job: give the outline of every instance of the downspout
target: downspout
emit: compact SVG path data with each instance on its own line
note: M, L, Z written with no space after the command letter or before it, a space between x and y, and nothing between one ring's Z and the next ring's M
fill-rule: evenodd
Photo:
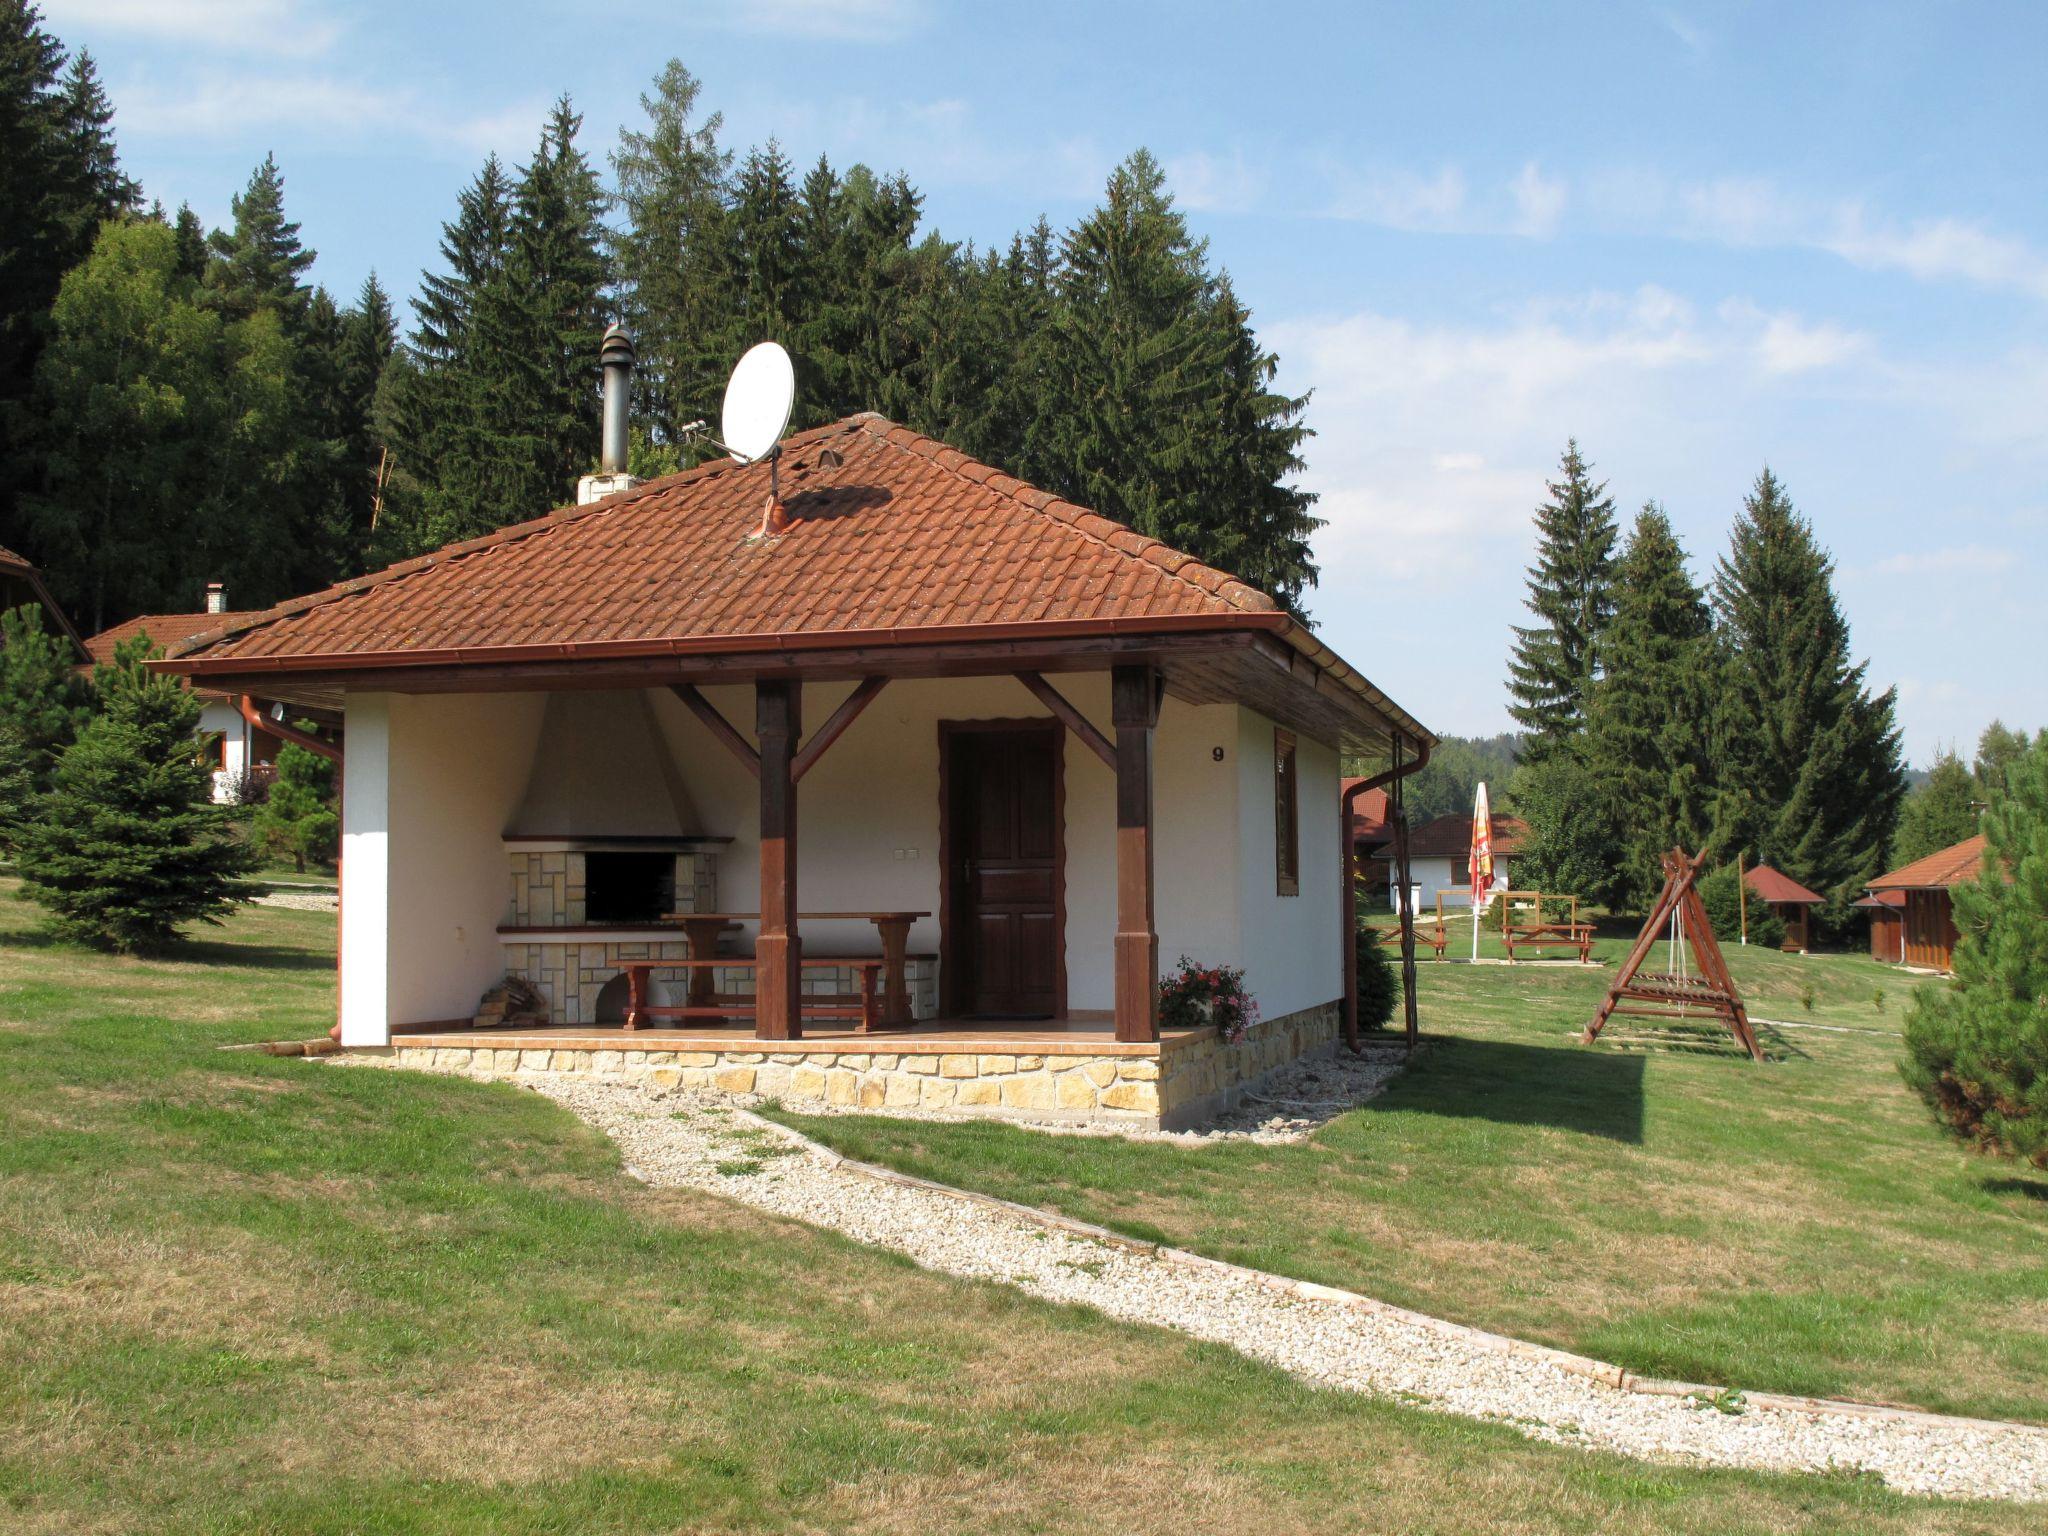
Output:
M1426 739L1420 743L1417 757L1406 765L1401 761L1404 738L1397 732L1393 735L1391 768L1347 788L1340 797L1341 828L1346 892L1340 905L1344 925L1342 949L1344 982L1344 1036L1347 1047L1355 1053L1360 1050L1356 937L1358 921L1357 892L1358 864L1354 833L1355 801L1367 791L1388 785L1423 768L1431 758L1432 746ZM1404 936L1412 929L1412 913L1408 912L1407 891L1403 888L1399 900Z
M322 757L335 765L337 808L342 802L343 752L337 744L298 729L282 721L266 721L251 695L243 694L237 697L237 710L254 730L262 730ZM341 896L343 876L343 861L337 852L337 1017L329 1032L330 1038L338 1043L341 1037L340 1000L341 948ZM252 734L244 759L253 753L254 739ZM245 760L245 769L251 765Z

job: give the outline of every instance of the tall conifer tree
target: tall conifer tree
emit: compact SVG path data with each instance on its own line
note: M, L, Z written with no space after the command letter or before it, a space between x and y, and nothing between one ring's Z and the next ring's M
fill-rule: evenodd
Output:
M1889 863L1901 866L1977 835L1979 816L1979 785L1955 751L1946 749L1939 752L1927 779L1904 798Z
M1515 627L1509 682L1511 715L1525 730L1524 755L1536 759L1575 738L1584 726L1589 698L1598 673L1600 637L1614 611L1613 553L1618 533L1614 505L1603 481L1596 484L1575 440L1570 440L1560 462L1560 479L1547 483L1551 498L1535 511L1538 545L1535 564L1527 570L1528 606L1537 623Z
M1692 851L1702 845L1709 832L1713 784L1714 651L1708 602L1687 571L1685 553L1663 511L1652 501L1639 513L1615 571L1615 610L1601 647L1602 673L1592 690L1582 750L1599 803L1583 807L1580 814L1604 818L1616 843L1606 879L1590 892L1618 911L1643 911L1660 885L1660 855L1677 843Z
M1761 472L1733 530L1730 552L1717 563L1712 600L1728 661L1717 758L1722 767L1716 805L1716 844L1726 856L1745 851L1753 861L1767 862L1830 898L1837 919L1868 881L1883 872L1904 789L1893 689L1874 695L1865 687L1866 667L1851 658L1848 627L1832 589L1833 564L1768 467Z

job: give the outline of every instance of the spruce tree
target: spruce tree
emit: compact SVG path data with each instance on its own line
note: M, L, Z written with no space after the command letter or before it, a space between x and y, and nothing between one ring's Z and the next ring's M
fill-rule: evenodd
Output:
M1575 440L1570 440L1560 462L1560 479L1547 483L1551 498L1534 512L1538 538L1536 563L1527 570L1527 606L1538 622L1516 628L1510 663L1510 714L1526 731L1524 754L1537 759L1574 738L1584 728L1591 691L1599 673L1599 643L1614 610L1613 553L1618 533L1614 505L1603 481L1596 484Z
M211 282L228 314L242 319L264 307L274 308L291 323L299 318L311 294L303 280L316 255L299 240L300 225L285 217L283 176L271 153L253 171L243 192L231 198L232 229L213 234L209 244L216 259L210 269Z
M34 821L40 791L28 750L18 730L5 717L0 717L0 851L12 857L24 829Z
M2029 743L2026 733L2006 727L2001 720L1994 719L1980 735L1972 769L1979 801L1988 801L1992 795L2008 790L2011 765L2027 750Z
M1973 1145L2023 1158L2048 1168L2048 731L2010 762L2009 784L1995 795L1982 820L1987 849L1976 878L1952 889L1959 940L1954 952L1954 984L1918 988L1906 1025L1904 1075L1953 1134Z
M1601 646L1602 671L1591 692L1582 750L1595 794L1580 814L1604 820L1613 838L1613 861L1589 892L1618 912L1645 911L1661 886L1661 855L1676 844L1695 851L1706 840L1711 826L1715 662L1710 613L1704 594L1688 573L1684 551L1663 511L1652 501L1639 512L1614 574L1614 611Z
M1979 785L1953 749L1939 751L1927 780L1904 797L1890 863L1901 866L1977 835Z
M43 907L52 930L67 939L128 952L162 949L190 922L218 922L239 900L239 879L254 863L247 849L228 835L228 815L210 802L210 778L193 735L201 706L179 679L150 673L140 663L148 648L130 645L103 678L100 709L61 756L33 823L20 836L18 859L25 897Z
M141 186L121 169L113 128L114 110L101 82L91 53L81 49L74 57L62 83L64 130L70 141L70 157L81 186L71 239L79 250L89 244L102 220L136 212L141 208Z
M1717 563L1712 599L1725 655L1723 720L1719 726L1715 845L1725 858L1745 852L1751 862L1767 862L1831 900L1824 920L1838 925L1867 882L1883 872L1905 787L1892 689L1874 696L1865 686L1866 666L1851 659L1849 632L1832 588L1833 564L1770 470L1763 470L1733 529L1730 552Z
M809 300L801 236L801 208L789 161L772 137L765 146L748 151L735 177L726 229L731 303L727 343L733 354L760 340L775 340L794 348L798 332L807 316Z
M253 819L252 830L267 849L292 859L297 872L305 873L309 861L324 863L334 859L341 825L334 804L334 767L330 762L303 747L286 742L278 751L275 778Z
M73 649L68 641L45 631L42 607L32 604L0 613L0 728L5 730L36 791L46 788L54 764L90 713L90 693L74 665Z
M649 121L644 131L624 127L611 158L621 222L612 237L611 257L621 296L621 317L636 345L635 412L655 445L680 454L679 428L716 410L731 363L725 194L733 156L718 144L722 115L699 112L700 82L677 60L670 60L640 104Z

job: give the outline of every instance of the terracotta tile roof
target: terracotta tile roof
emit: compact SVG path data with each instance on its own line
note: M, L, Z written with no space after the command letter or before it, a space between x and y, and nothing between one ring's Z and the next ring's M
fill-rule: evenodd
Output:
M1471 817L1469 813L1449 813L1433 819L1411 833L1409 853L1411 857L1451 857L1461 862L1469 855L1471 840ZM1528 834L1527 822L1513 816L1496 814L1491 817L1493 854L1497 857L1517 855Z
M1952 887L1975 879L1980 871L1986 840L1982 834L1926 856L1871 882L1868 887L1871 891L1940 888Z
M1905 891L1901 890L1886 890L1869 895L1853 903L1853 907L1870 909L1893 910L1903 908L1906 901Z
M111 664L117 645L145 632L157 646L166 651L195 637L256 618L260 610L217 613L189 612L139 616L89 637L84 643L93 663Z
M1392 834L1388 825L1389 809L1389 795L1383 787L1364 791L1353 801L1353 837L1359 841L1382 841ZM1340 785L1340 795L1363 781L1363 777L1344 777Z
M1745 871L1745 882L1754 894L1768 903L1795 904L1820 904L1826 899L1770 866L1759 864Z
M0 568L9 568L23 570L34 569L33 564L24 557L9 549L0 546Z
M564 509L242 619L219 639L197 641L178 654L196 659L400 657L518 647L754 639L768 645L787 637L993 625L1219 619L1281 615L1265 593L1152 540L870 413L796 435L784 443L780 482L792 528L777 539L756 539L767 489L766 471L719 460L584 507Z

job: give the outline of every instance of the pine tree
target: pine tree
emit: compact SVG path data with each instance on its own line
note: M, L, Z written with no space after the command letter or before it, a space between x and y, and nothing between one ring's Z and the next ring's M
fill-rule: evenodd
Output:
M1614 573L1614 611L1600 648L1602 671L1592 690L1582 748L1595 792L1579 813L1605 821L1613 839L1613 858L1603 878L1588 891L1616 911L1645 911L1661 886L1661 855L1675 844L1697 850L1711 829L1715 653L1706 598L1687 572L1685 553L1663 511L1652 501L1640 511Z
M1904 789L1893 690L1874 696L1865 687L1866 666L1851 661L1849 632L1832 588L1833 565L1768 468L1759 477L1733 530L1730 553L1717 563L1712 600L1725 654L1725 714L1719 730L1715 845L1726 857L1745 851L1752 862L1767 862L1831 899L1824 920L1837 925L1867 882L1883 872Z
M1517 626L1510 668L1510 714L1527 731L1524 750L1533 760L1575 737L1584 727L1590 696L1599 671L1599 644L1614 610L1613 553L1618 533L1614 505L1603 482L1596 484L1575 440L1570 440L1560 462L1560 480L1548 482L1550 499L1535 511L1538 540L1536 563L1527 570L1527 606L1539 622L1529 627Z
M293 859L296 871L304 873L309 861L330 862L335 855L341 826L334 804L334 767L329 761L302 747L287 742L278 751L275 778L253 820L253 830L266 848Z
M82 182L81 216L74 216L73 244L81 249L90 242L103 219L136 213L141 207L141 186L122 170L112 126L115 111L98 77L97 67L89 51L77 52L62 83L64 129L70 140L72 161Z
M211 239L202 222L188 205L182 204L172 225L174 231L177 274L196 283L204 281L211 259Z
M147 647L125 646L103 687L100 710L64 752L33 824L20 837L19 858L26 897L44 907L51 926L61 937L123 951L158 950L176 939L180 927L195 921L217 922L239 899L238 878L253 866L250 853L227 835L227 815L210 802L210 779L193 738L200 705L179 679L152 674L140 664Z
M672 58L640 104L649 121L646 131L624 128L611 158L623 222L612 238L611 255L621 295L622 320L636 344L635 410L655 445L681 453L679 428L715 410L731 360L725 349L731 330L726 264L726 186L733 156L718 145L722 115L699 113L700 82Z
M360 570L379 515L383 491L391 473L390 452L379 423L378 407L386 373L396 349L396 326L390 302L374 271L365 280L355 304L341 316L335 363L338 418L336 424L343 449L341 494L345 527L345 563L350 572Z
M1972 1144L2048 1166L2048 976L2048 731L2010 762L2008 786L1995 794L1982 820L1987 849L1977 878L1952 889L1959 940L1954 953L1954 985L1918 989L1906 1026L1904 1075L1954 1134Z
M243 319L262 307L274 308L291 323L297 321L311 295L303 280L316 255L299 240L300 225L285 218L282 175L271 153L254 170L244 191L231 199L233 229L213 234L210 244L217 259L210 272L213 286L229 315Z
M731 292L729 347L733 353L760 340L774 340L793 347L806 316L805 267L801 242L800 205L790 163L775 139L745 155L733 184L731 204L726 224Z
M1992 795L2008 790L2011 765L2027 750L2029 743L2026 733L2006 727L2001 720L1994 719L1980 735L1972 770L1979 801L1988 801Z
M0 614L0 724L37 792L46 787L56 760L90 714L90 693L75 670L71 645L45 631L41 606L30 604Z
M15 853L24 828L34 820L39 790L28 748L18 730L5 717L0 717L0 850L11 856Z
M1890 863L1901 866L1977 835L1979 785L1953 750L1939 751L1927 780L1908 794L1903 801Z

